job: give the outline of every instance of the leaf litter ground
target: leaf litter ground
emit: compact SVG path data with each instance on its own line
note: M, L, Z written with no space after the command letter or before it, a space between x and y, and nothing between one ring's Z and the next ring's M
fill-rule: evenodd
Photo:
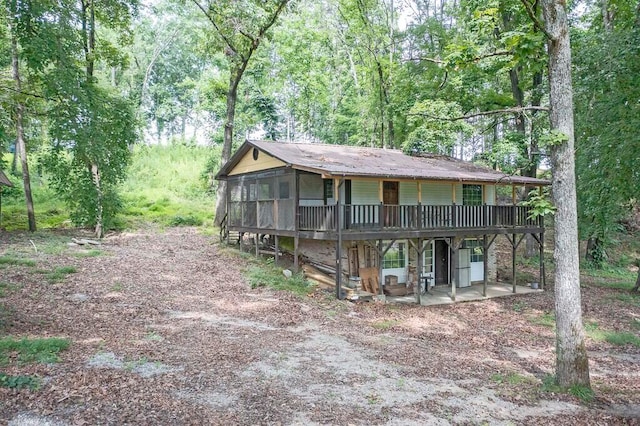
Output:
M0 281L15 285L0 301L5 306L1 333L17 337L68 337L73 343L56 364L21 364L13 361L1 368L6 374L39 376L42 380L38 390L0 388L0 420L11 425L156 424L262 424L302 425L325 424L441 425L456 424L640 424L640 350L632 346L615 347L603 342L589 341L590 362L596 400L586 405L572 396L543 390L542 380L554 371L554 331L540 319L554 308L552 292L438 307L342 302L319 290L302 299L288 293L249 288L241 273L247 262L233 250L218 246L213 239L190 227L114 234L105 239L97 256L77 255L83 248L65 246L71 236L57 236L61 249L41 250L30 234L0 234L1 252L35 259L39 270L71 265L77 270L58 282L49 282L31 266L17 265L0 269ZM585 313L602 324L620 326L621 311L632 309L625 303L610 299L603 304L601 290L584 289Z

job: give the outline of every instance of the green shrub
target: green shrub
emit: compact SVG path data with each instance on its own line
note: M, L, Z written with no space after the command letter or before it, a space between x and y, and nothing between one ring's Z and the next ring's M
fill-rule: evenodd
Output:
M25 388L32 389L36 389L40 386L40 381L37 377L21 375L17 376L8 375L4 373L0 373L0 387L3 387L17 389L21 389Z

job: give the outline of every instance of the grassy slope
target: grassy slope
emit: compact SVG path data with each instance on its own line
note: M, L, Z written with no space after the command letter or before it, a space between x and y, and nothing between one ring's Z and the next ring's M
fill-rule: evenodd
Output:
M211 157L214 148L188 146L178 144L169 146L139 146L135 148L127 179L123 184L121 190L123 209L117 223L119 228L136 227L146 222L153 222L165 225L198 225L209 222L213 219L214 197L207 193L206 184L201 177L207 161ZM37 224L40 229L67 227L72 226L69 220L66 207L46 184L46 177L39 177L32 166L32 184ZM0 226L8 230L27 229L27 217L22 190L16 196L5 193L2 199L2 222ZM10 176L18 188L22 186L20 177Z

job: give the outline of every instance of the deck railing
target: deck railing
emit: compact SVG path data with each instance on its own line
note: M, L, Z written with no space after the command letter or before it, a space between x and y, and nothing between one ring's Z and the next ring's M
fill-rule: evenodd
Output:
M433 229L529 227L537 227L542 226L542 218L530 218L530 207L520 206L500 206L480 205L476 206L460 205L398 205L365 204L359 205L300 206L298 229L309 231L337 231L340 215L342 215L342 226L344 230L369 230L373 231L399 229L418 230Z

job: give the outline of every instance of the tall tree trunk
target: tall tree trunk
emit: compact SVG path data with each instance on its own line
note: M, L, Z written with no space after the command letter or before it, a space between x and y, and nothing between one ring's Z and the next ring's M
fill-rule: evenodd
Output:
M237 99L237 92L238 86L247 63L246 62L235 70L232 70L229 85L229 89L227 93L226 114L224 133L224 140L221 158L222 164L226 164L231 157L231 152L233 140L233 132L235 116L235 111ZM227 184L226 180L219 180L216 195L215 222L219 227L226 213L227 200L226 199L226 192Z
M545 28L548 38L550 101L550 116L551 128L563 134L567 139L551 147L551 158L553 169L553 196L557 211L555 217L555 243L554 258L556 265L555 278L556 338L556 379L561 386L570 386L575 385L590 386L589 368L582 320L579 265L575 171L573 106L571 72L571 53L565 0L542 0L542 7Z
M21 84L19 66L18 49L16 37L12 35L11 39L12 57L12 69L14 82L16 93L15 118L16 132L16 142L15 149L19 156L21 163L23 183L28 217L28 223L29 231L36 232L36 221L30 183L30 175L28 166L26 145L23 122L24 116L24 105L20 98L21 94Z
M97 195L96 206L95 221L96 221L94 230L97 238L101 238L103 235L103 193L102 189L101 184L100 174L98 164L91 164L90 169L93 183L96 190L96 197Z

